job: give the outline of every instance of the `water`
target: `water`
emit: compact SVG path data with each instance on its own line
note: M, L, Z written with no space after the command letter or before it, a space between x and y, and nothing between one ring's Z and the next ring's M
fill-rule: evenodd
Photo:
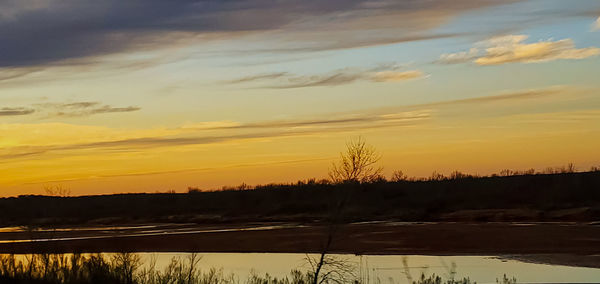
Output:
M523 262L491 256L434 256L412 255L407 256L395 255L371 255L365 256L343 255L333 255L349 261L369 274L370 279L380 278L381 283L409 283L402 260L406 258L409 274L415 279L423 273L427 275L434 273L443 277L448 276L453 264L456 268L456 278L468 277L478 283L494 283L505 274L510 277L516 277L519 283L597 283L600 279L600 269ZM280 277L287 276L292 269L306 270L310 269L305 260L306 254L252 253L201 253L202 258L199 264L205 269L213 267L218 268L223 268L226 273L233 273L241 280L246 279L253 270L260 275L267 273L273 276ZM157 268L165 267L172 257L187 257L187 253L140 253L142 258L146 264L154 257Z
M381 283L409 283L408 277L418 278L423 272L427 275L435 274L447 278L453 266L456 270L455 278L468 277L478 283L494 283L505 274L510 277L514 277L521 283L600 283L600 269L524 262L509 258L493 256L473 256L373 255L359 256L351 255L333 255L352 263L364 275L373 280L379 279ZM200 226L196 224L144 224L138 226L57 228L47 229L34 229L31 234L24 228L18 227L0 228L0 243L39 242L97 239L108 239L116 236L139 237L162 235L182 235L204 233L264 230L271 230L300 226L296 224L257 225L233 226L229 227L219 226ZM200 253L202 258L199 264L203 269L222 268L226 274L233 274L243 282L253 271L259 275L269 274L276 277L285 277L294 269L305 271L310 269L305 260L308 255L302 254L264 253ZM139 253L144 263L156 262L156 268L161 269L168 265L172 257L186 258L189 254L185 253ZM385 226L396 226L405 225L404 223L384 223Z
M102 231L90 236L57 237L47 238L34 238L14 239L0 240L0 243L25 243L34 242L38 243L43 242L68 241L79 240L108 239L114 237L144 237L153 236L180 235L206 233L229 232L258 231L279 229L292 227L296 228L303 227L300 225L268 225L264 226L258 226L239 228L200 229L186 227L166 230L156 226L136 226L126 227L74 228L52 229L39 229L35 232L62 232L79 233L87 231ZM15 227L11 227L3 231L0 227L0 233L5 232L24 232L23 228ZM99 235L99 233L104 233L104 235Z
M409 278L418 279L423 273L427 276L434 274L448 280L452 270L456 272L455 279L461 279L467 277L478 283L494 283L505 275L510 278L515 277L519 283L598 283L600 279L600 269L592 268L524 262L504 257L488 256L436 256L414 255L331 255L355 267L354 272L364 280L369 279L368 283L410 283ZM226 275L233 274L242 284L253 273L262 276L266 274L280 278L289 276L291 270L310 271L306 258L311 257L317 259L320 255L310 254L262 253L198 253L201 259L198 264L201 270L207 271L212 268L222 268ZM154 261L156 269L161 270L167 267L173 257L179 258L184 261L191 255L188 253L138 253L145 267ZM28 255L16 255L17 259L26 260ZM104 257L111 257L112 253L105 253Z

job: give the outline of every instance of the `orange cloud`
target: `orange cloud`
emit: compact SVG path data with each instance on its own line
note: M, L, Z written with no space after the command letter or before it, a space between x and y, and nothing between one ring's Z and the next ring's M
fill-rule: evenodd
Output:
M375 82L395 82L408 80L413 79L421 78L426 76L424 73L418 70L412 70L410 71L399 72L395 71L385 71L376 73L371 76L371 80Z
M593 47L581 48L576 48L572 39L565 39L554 41L550 40L531 43L523 42L529 37L526 35L506 35L508 36L494 37L479 44L486 48L481 53L478 48L473 48L466 52L442 54L437 62L447 64L473 62L478 65L497 65L509 63L531 63L544 62L562 59L582 59L599 55L600 53L600 48Z
M346 68L332 71L328 73L306 76L295 75L285 72L281 72L269 74L262 74L240 78L228 81L230 83L248 83L258 81L273 81L272 85L265 87L268 88L282 89L293 88L335 86L353 83L357 81L369 81L378 83L385 82L398 82L413 79L421 78L427 76L422 71L418 70L398 71L401 67L395 64L388 64L369 69L353 68Z

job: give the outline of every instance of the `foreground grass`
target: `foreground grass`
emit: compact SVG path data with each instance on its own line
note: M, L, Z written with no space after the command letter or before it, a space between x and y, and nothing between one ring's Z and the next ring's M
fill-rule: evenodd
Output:
M23 258L12 255L0 255L0 283L79 284L91 283L124 284L214 284L235 284L239 283L256 284L302 284L317 283L321 284L344 283L366 284L382 282L377 276L366 277L360 269L337 271L331 269L324 273L315 281L313 272L309 271L292 270L288 276L281 278L272 277L268 274L260 275L253 273L246 279L242 280L232 274L227 274L221 269L212 268L207 270L202 270L199 265L201 257L194 253L183 259L176 257L172 258L170 263L161 270L156 268L155 261L143 264L139 255L130 253L120 253L107 257L101 254L84 255L78 254L67 255L47 254L29 255ZM444 279L435 275L427 276L423 274L416 280L408 279L414 284L473 284L477 283L468 278L458 279ZM517 279L504 277L496 282L500 284L515 284Z

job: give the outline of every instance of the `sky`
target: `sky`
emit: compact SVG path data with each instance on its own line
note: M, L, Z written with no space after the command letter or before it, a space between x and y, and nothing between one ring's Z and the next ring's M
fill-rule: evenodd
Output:
M44 193L45 187L59 185L69 189L73 195L107 194L128 192L187 191L188 186L214 190L226 185L278 183L325 177L347 142L360 136L379 151L385 176L398 169L411 176L429 176L434 171L445 174L457 170L474 174L489 174L505 169L541 169L573 163L581 171L600 164L600 1L416 0L247 1L69 0L0 0L0 197Z

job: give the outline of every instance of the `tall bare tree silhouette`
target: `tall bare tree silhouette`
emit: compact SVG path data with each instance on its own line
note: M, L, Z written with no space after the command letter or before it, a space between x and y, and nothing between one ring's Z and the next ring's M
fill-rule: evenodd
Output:
M340 154L340 159L337 163L334 162L329 172L329 176L332 181L338 183L353 181L356 182L367 182L375 180L381 176L382 168L375 165L381 160L381 156L372 145L367 144L364 138L360 136L359 137L346 143L346 151L341 153Z

